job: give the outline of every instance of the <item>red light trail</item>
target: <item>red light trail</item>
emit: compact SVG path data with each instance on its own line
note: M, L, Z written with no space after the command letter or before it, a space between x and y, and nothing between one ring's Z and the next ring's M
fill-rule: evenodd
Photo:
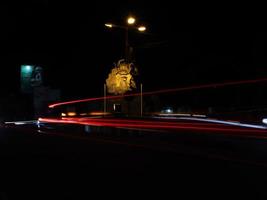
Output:
M157 94L168 93L184 91L201 89L214 88L230 86L248 84L252 84L264 82L267 82L267 78L264 78L262 79L248 80L236 81L220 83L210 84L201 85L197 86L193 86L178 88L161 90L148 92L144 92L143 95L144 96ZM49 105L49 108L54 108L58 106L66 105L71 104L86 102L96 101L105 99L105 97L98 97L96 98L90 98L78 100L69 101L57 103ZM107 96L106 99L119 99L124 97L128 97L139 96L142 94L138 93L134 93L136 94L132 94L120 96Z
M216 133L233 134L251 136L256 136L267 137L267 129L245 128L244 127L232 126L221 124L202 122L204 123L194 122L183 122L179 121L175 122L162 121L144 120L135 120L113 119L100 119L78 118L68 118L60 119L44 118L40 118L39 121L45 123L50 123L73 124L84 125L95 126L99 126L115 128L133 128L160 130L173 130L177 131L181 130L186 131L203 132L212 133Z

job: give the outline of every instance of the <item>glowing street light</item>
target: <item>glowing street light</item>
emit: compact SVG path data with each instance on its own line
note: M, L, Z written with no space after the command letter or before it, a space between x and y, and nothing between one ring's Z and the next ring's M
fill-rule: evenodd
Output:
M109 28L112 28L113 26L113 24L106 23L105 26Z
M129 25L133 25L135 23L136 19L132 17L128 17L127 22Z
M138 29L141 33L142 32L146 31L146 27L145 26L142 26L138 27Z
M129 30L132 29L130 30L134 29L140 32L142 32L146 31L146 27L144 26L135 26L136 20L133 16L129 16L126 20L128 22L124 25L120 25L108 23L105 24L106 27L110 28L117 27L115 28L120 28L125 30L125 59L127 63L130 62L130 48L131 48L129 44Z

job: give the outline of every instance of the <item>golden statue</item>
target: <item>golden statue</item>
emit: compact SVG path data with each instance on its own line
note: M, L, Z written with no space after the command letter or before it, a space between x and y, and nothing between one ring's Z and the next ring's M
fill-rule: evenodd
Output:
M117 95L121 95L127 92L128 91L132 91L133 88L136 88L136 84L133 77L132 72L134 69L134 68L132 63L126 63L122 61L124 60L120 60L116 66L112 69L108 77L108 79L106 79L107 88L109 93Z

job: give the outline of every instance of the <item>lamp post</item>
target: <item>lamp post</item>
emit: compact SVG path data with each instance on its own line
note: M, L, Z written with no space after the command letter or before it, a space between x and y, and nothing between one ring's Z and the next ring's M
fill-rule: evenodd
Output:
M106 23L105 26L109 28L120 28L125 30L125 61L128 63L132 62L131 61L130 47L129 42L129 30L132 29L140 31L138 32L142 32L146 31L146 27L142 25L143 26L135 26L136 19L134 17L130 16L127 18L127 22L126 25L118 25L110 23Z
M126 19L126 24L124 25L119 25L110 23L106 23L105 26L108 28L119 28L124 30L125 32L125 63L127 67L132 69L132 49L129 43L129 31L131 30L135 30L139 32L143 32L146 31L146 27L142 25L143 26L136 26L136 20L134 17L130 16ZM140 110L140 114L141 118L143 114L143 94L142 96L143 88L141 83L141 89ZM113 79L109 77L107 80L107 86L112 85L109 87L113 88L111 79L112 81ZM106 101L104 101L104 111L105 113L107 108L106 104ZM132 80L131 82L131 86L129 87L132 87L136 88L135 83L133 80L134 86L132 86ZM104 85L104 93L106 93L106 88ZM129 88L126 90L131 91L131 89ZM124 77L125 75L125 68L124 70ZM113 77L117 77L117 75L115 76L110 76ZM125 85L129 86L129 83ZM125 80L129 80L128 78ZM120 66L119 63L118 66ZM128 73L127 77L129 75ZM131 74L130 74L131 76L133 75Z

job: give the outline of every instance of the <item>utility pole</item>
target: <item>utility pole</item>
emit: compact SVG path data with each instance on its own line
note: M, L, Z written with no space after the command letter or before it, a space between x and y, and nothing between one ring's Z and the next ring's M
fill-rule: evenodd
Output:
M140 112L142 118L143 115L143 85L141 82L140 88L141 92L140 90Z
M107 104L106 99L106 84L104 84L104 115L105 115L107 110L106 105Z

